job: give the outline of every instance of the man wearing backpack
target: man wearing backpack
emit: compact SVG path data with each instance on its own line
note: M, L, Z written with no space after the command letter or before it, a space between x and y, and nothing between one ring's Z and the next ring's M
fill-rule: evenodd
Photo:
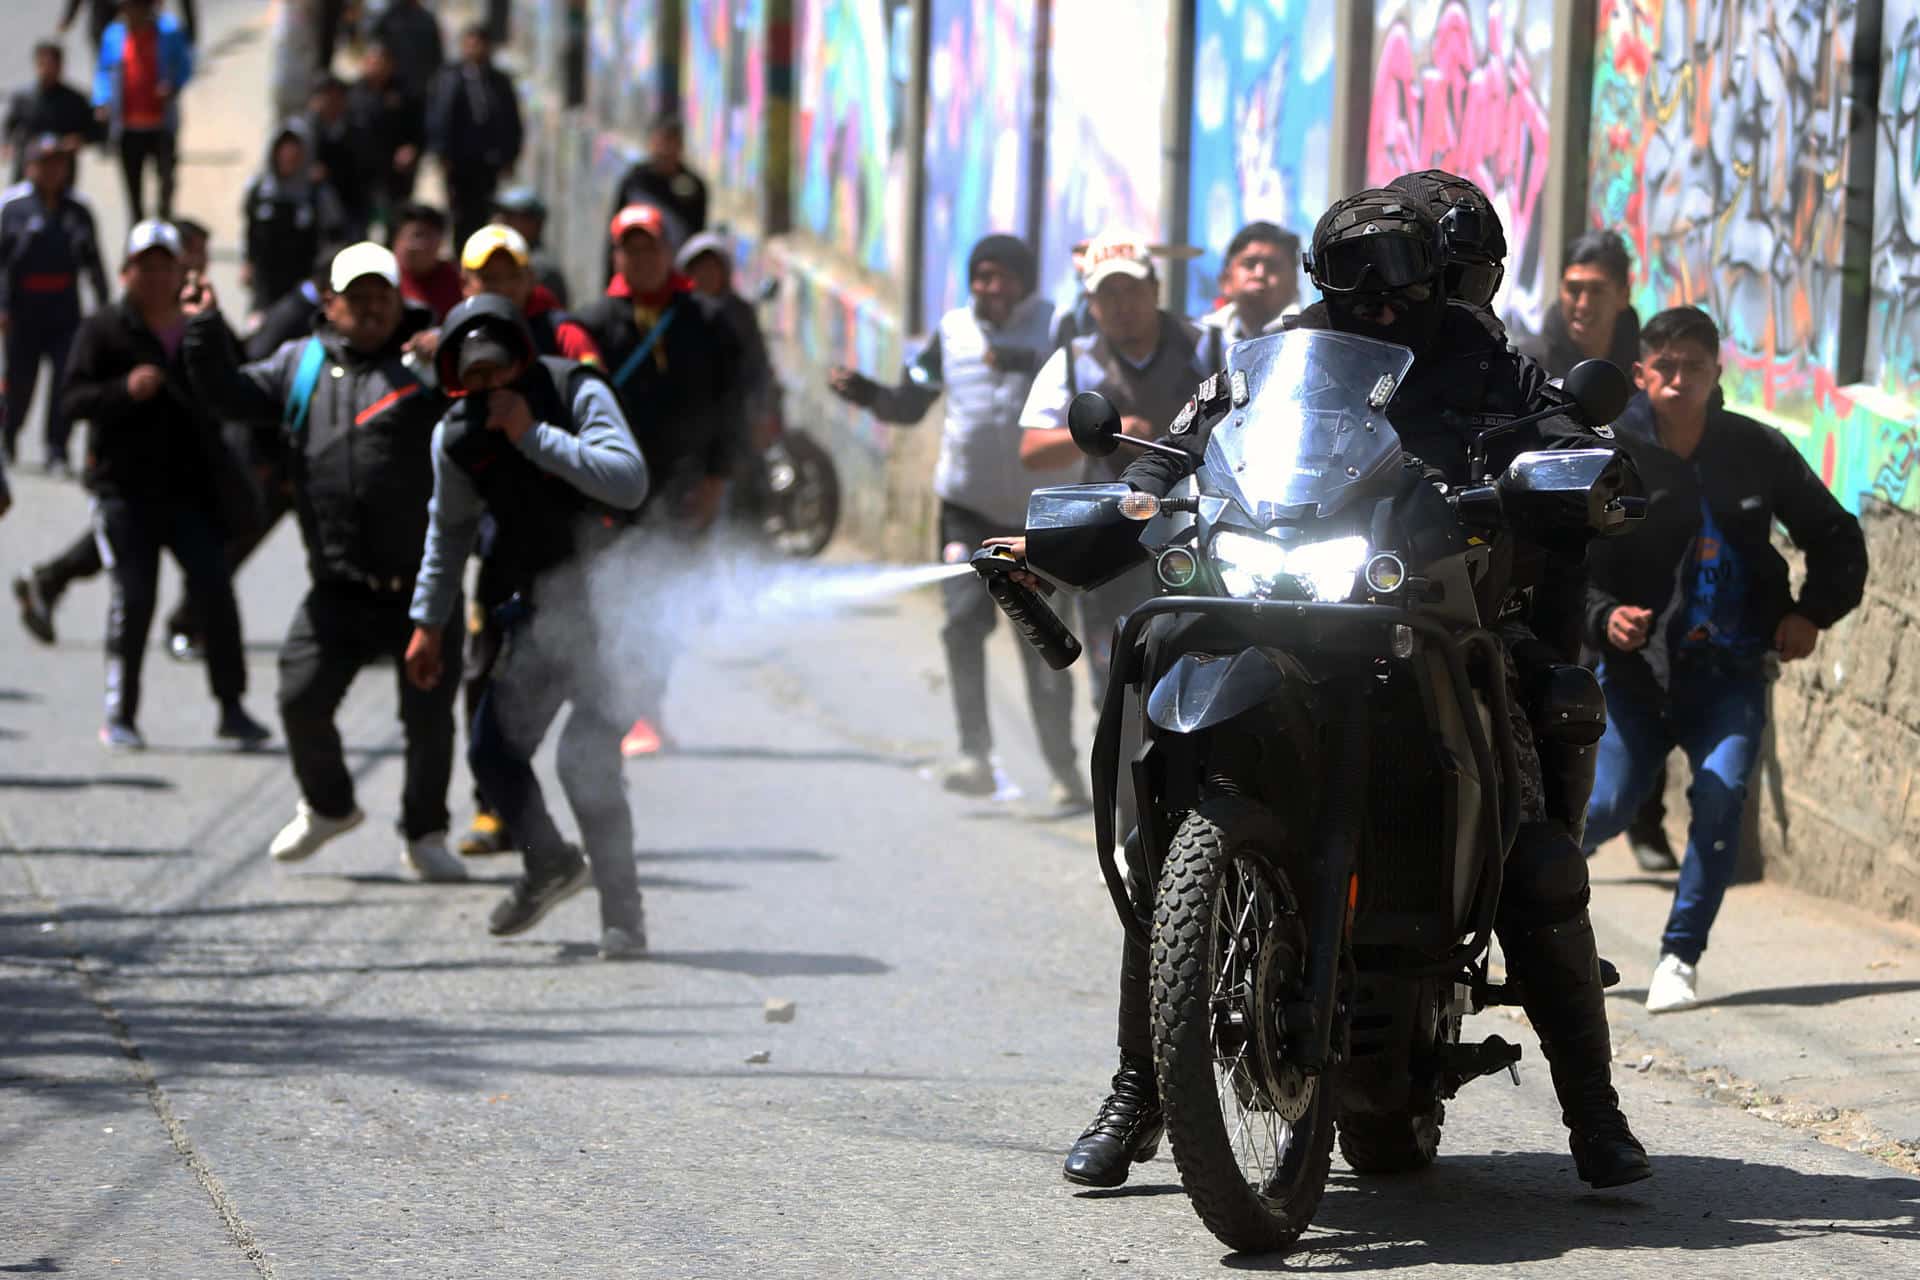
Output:
M364 242L340 251L333 262L324 299L325 322L311 336L286 342L267 359L237 365L210 285L187 303L186 361L197 393L222 416L285 433L294 500L313 583L294 618L280 655L280 705L290 757L304 798L269 850L275 861L301 861L362 821L333 716L358 670L386 658L401 659L413 628L407 614L427 527L434 472L428 443L446 404L432 371L404 351L407 340L432 324L430 314L401 300L398 263L384 247ZM447 793L452 766L457 680L449 676L430 682L399 681L400 716L406 736L406 772L400 824L402 862L424 881L465 880L464 864L447 848ZM459 626L443 626L448 652L459 654Z

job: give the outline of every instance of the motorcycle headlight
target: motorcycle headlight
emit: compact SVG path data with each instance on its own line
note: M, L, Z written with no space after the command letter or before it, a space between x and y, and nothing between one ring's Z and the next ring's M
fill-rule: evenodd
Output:
M1214 537L1210 550L1228 594L1242 599L1270 595L1276 586L1297 584L1311 600L1336 602L1346 600L1353 590L1355 577L1368 559L1369 549L1366 538L1356 535L1288 547L1265 538L1224 530Z

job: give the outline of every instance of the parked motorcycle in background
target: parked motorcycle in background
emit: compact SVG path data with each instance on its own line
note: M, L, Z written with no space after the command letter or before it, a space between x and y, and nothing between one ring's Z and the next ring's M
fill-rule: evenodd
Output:
M1099 864L1124 926L1151 954L1154 1058L1168 1135L1185 1190L1209 1230L1236 1251L1284 1250L1307 1229L1322 1197L1337 1129L1346 1161L1360 1174L1414 1170L1435 1160L1446 1101L1473 1078L1510 1070L1521 1050L1498 1036L1464 1042L1463 1019L1489 1006L1520 1003L1517 992L1489 980L1488 959L1504 864L1521 820L1505 651L1492 630L1511 536L1581 538L1623 531L1644 506L1613 449L1532 451L1488 477L1483 435L1468 487L1448 491L1409 466L1385 410L1414 361L1404 347L1326 330L1298 330L1238 344L1200 398L1220 414L1199 467L1164 500L1119 484L1063 486L1033 493L1026 528L1027 567L1069 588L1091 589L1148 559L1164 594L1144 600L1116 626L1112 677L1097 722L1091 774ZM975 562L1028 640L1061 667L1079 650L1037 593L1008 579L1005 558L986 551ZM1123 443L1193 461L1173 446L1124 438L1113 406L1091 392L1075 399L1068 421L1083 452L1104 457ZM1625 377L1597 360L1568 375L1569 412L1604 423L1626 402ZM1150 919L1135 902L1115 856L1119 787L1132 786L1139 820L1126 859L1156 890ZM1144 748L1124 761L1119 744L1130 716Z

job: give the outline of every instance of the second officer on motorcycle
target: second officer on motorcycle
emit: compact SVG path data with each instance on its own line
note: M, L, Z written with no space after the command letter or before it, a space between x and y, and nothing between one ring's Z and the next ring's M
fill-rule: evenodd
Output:
M1588 911L1588 876L1577 836L1592 782L1593 748L1540 731L1568 708L1592 715L1600 704L1591 675L1576 667L1585 546L1519 546L1494 624L1512 659L1522 823L1506 863L1496 933L1550 1067L1580 1178L1597 1188L1627 1184L1651 1176L1644 1148L1632 1134L1610 1081L1610 1048L1601 973ZM1317 225L1307 268L1325 298L1298 319L1301 328L1325 328L1398 344L1414 351L1417 363L1386 409L1408 456L1410 486L1436 481L1456 488L1479 479L1472 467L1476 444L1484 444L1484 471L1496 474L1524 450L1605 447L1607 441L1559 416L1480 441L1506 421L1549 406L1510 349L1498 321L1480 309L1448 302L1446 239L1428 209L1403 192L1370 188L1336 203ZM1116 1186L1126 1179L1130 1164L1157 1151L1163 1123L1154 1075L1146 949L1129 942L1123 955L1119 1021L1121 1062L1112 1093L1068 1156L1064 1175L1078 1184ZM1200 399L1181 414L1164 441L1192 454L1192 466L1162 454L1143 453L1121 477L1138 491L1164 496L1197 465L1225 405ZM1143 904L1153 896L1133 858L1133 896Z

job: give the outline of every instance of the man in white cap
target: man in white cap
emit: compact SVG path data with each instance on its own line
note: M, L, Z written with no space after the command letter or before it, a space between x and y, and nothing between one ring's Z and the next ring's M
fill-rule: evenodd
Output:
M1036 378L1021 416L1021 459L1029 469L1046 470L1083 460L1085 481L1116 481L1133 454L1125 450L1107 459L1083 459L1066 428L1067 407L1080 392L1099 391L1115 405L1127 434L1149 440L1163 434L1210 369L1200 361L1201 328L1159 306L1159 282L1146 237L1112 231L1089 242L1083 255L1083 279L1095 328L1053 353ZM1096 706L1104 688L1114 619L1151 591L1130 575L1082 598L1083 641L1091 658Z
M269 849L278 862L300 861L363 821L333 716L359 670L390 657L398 667L413 629L407 613L426 533L433 482L430 436L447 406L430 366L408 355L406 342L433 324L430 312L401 299L398 262L388 249L366 241L343 249L333 260L323 299L324 320L311 336L286 342L267 358L240 366L225 338L212 288L203 284L187 301L186 358L196 392L221 416L285 437L295 504L313 583L292 622L280 655L280 711L302 800ZM399 709L407 743L400 829L403 863L425 881L465 880L467 871L446 845L457 678L445 676L425 689L399 679ZM461 631L449 625L444 644L457 655Z
M242 707L246 678L240 623L223 545L239 514L224 512L217 478L230 464L216 424L191 393L181 359L183 248L178 232L169 222L141 221L129 233L121 274L122 296L85 319L75 339L61 396L67 417L89 421L86 481L95 498L93 519L114 581L107 625L107 684L101 741L114 750L138 750L146 745L136 726L146 641L156 603L160 551L170 550L205 612L208 681L221 709L218 737L248 747L270 736Z

